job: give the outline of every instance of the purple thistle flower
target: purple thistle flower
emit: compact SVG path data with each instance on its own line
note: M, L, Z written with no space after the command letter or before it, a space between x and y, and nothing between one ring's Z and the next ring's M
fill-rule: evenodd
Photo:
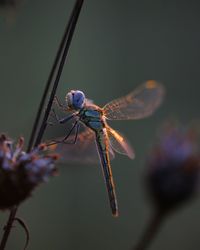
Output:
M167 128L163 135L162 135L158 144L154 148L149 158L147 163L148 167L147 180L147 184L148 190L152 197L156 207L161 210L168 211L188 200L196 194L199 181L200 165L200 157L199 146L197 140L197 136L194 130L190 129L185 129L171 126Z
M30 196L34 188L44 181L47 181L50 176L56 175L57 171L55 167L55 161L57 160L58 156L54 154L49 154L45 152L46 148L45 144L40 145L28 153L23 151L24 139L20 138L15 148L12 141L8 139L5 135L1 135L0 138L0 209L8 209L15 205L17 205Z
M169 214L172 211L189 200L197 194L199 182L200 164L200 151L197 133L194 129L188 129L181 127L170 125L163 132L158 142L153 148L147 160L146 185L154 206L151 218L144 231L141 237L133 249L136 250L143 250L148 248L157 234L164 220Z

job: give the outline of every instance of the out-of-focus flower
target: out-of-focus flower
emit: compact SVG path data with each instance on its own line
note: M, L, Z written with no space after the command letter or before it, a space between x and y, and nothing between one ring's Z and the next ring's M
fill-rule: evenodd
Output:
M169 126L164 132L160 139L159 143L154 147L148 159L147 186L155 205L159 210L168 211L174 208L193 197L197 193L199 181L200 165L200 152L197 133L192 129L180 128L176 126Z
M40 145L28 153L23 151L24 139L22 138L19 139L15 148L13 142L4 135L1 135L0 138L0 209L8 209L15 205L17 205L30 196L34 188L40 184L40 183L48 180L48 177L53 176L57 173L55 166L55 162L58 157L54 154L50 154L46 151L46 147L44 143Z
M200 150L198 141L199 137L195 129L180 127L171 124L166 127L162 133L158 142L153 148L147 160L146 180L147 188L154 205L151 219L147 225L141 237L137 243L133 248L135 250L143 250L148 248L156 236L158 231L164 220L169 214L169 213L182 204L188 201L197 194L199 184L200 164Z

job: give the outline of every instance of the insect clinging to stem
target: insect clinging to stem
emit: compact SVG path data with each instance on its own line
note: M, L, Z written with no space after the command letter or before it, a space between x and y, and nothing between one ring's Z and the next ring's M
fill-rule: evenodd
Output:
M59 123L64 124L73 118L76 119L68 134L61 140L56 140L48 145L54 145L64 159L68 161L85 161L89 162L94 160L90 150L95 150L98 152L99 158L101 165L110 203L110 205L113 216L118 216L118 208L115 187L109 158L114 156L114 151L118 153L124 154L133 159L135 154L132 148L121 134L108 125L107 120L131 120L144 118L150 116L159 106L163 100L164 92L164 87L159 83L153 80L149 80L137 88L126 96L119 98L108 103L102 108L96 105L90 100L87 99L82 91L78 90L72 90L66 94L66 105L62 105L57 99L57 104L66 112L72 112L72 114L61 119L57 119ZM85 125L85 130L79 133L80 124ZM96 143L96 149L95 149L94 142ZM74 130L75 134L71 135Z

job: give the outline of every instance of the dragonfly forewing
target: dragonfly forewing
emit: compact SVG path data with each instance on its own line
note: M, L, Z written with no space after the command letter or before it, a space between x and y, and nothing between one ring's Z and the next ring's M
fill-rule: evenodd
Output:
M132 92L126 96L117 99L112 101L104 106L103 111L106 118L112 120L121 120L140 119L146 117L150 115L158 108L161 103L163 99L164 93L164 87L156 81L150 80L141 85Z

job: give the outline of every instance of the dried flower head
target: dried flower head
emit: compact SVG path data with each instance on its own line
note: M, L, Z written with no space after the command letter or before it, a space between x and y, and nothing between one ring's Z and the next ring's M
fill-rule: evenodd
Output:
M15 148L14 147L13 142L4 135L1 135L0 138L0 209L8 209L12 206L17 205L30 196L33 190L37 186L42 182L47 181L49 176L54 176L56 173L55 162L58 156L56 155L49 154L45 152L46 147L43 143L28 153L23 151L24 140L21 136Z
M164 132L160 139L159 143L155 146L148 160L148 166L147 181L148 189L154 201L155 205L158 209L168 211L174 208L193 197L197 192L197 188L199 179L200 167L200 153L199 149L197 133L192 129L180 128L176 126L169 126Z

